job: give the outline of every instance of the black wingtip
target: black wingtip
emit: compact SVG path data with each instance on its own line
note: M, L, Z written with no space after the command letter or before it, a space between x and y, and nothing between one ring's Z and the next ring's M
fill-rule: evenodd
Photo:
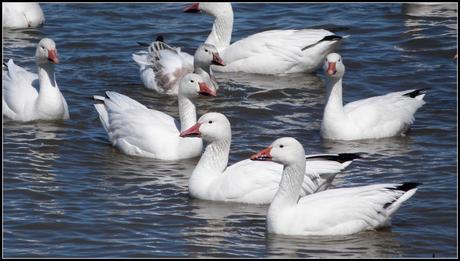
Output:
M404 183L400 185L395 187L391 189L404 191L406 192L417 187L418 186L422 184L418 182L404 182Z
M343 39L343 37L336 35L330 35L326 36L318 42L327 41L334 41Z
M163 35L158 35L160 36L157 36L155 41L164 42L164 38Z
M326 41L337 41L343 39L343 37L336 35L329 35L327 36L326 36L317 42L313 44L306 46L302 48L301 47L301 51L303 51L311 47L316 45L321 42Z
M362 158L362 155L364 154L354 153L340 153L339 155L338 153L337 161L341 163L348 162L346 161L351 161L357 159Z
M404 182L404 183L398 186L394 187L389 187L388 189L394 190L398 190L402 191L407 192L415 188L420 185L422 184L418 182ZM388 202L383 205L384 210L385 209L391 206L397 199L394 200L390 202Z
M430 88L424 88L422 89L418 89L408 93L407 93L402 96L408 96L412 98L414 98L418 96L426 93L426 90L432 89Z
M336 161L340 163L342 163L354 160L360 158L362 158L362 154L356 153L340 153L336 155L322 155L312 156L306 157L306 159L310 159L319 158L332 161Z

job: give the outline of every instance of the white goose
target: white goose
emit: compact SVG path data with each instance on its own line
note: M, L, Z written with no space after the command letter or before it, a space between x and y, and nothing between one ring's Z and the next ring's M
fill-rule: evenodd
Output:
M54 65L59 62L55 42L48 38L44 38L38 43L35 56L38 74L32 73L17 65L10 59L7 64L8 71L2 71L3 81L2 79L3 87L2 101L3 115L10 119L17 121L48 120L52 120L69 119L69 113L67 104L65 99L60 91L55 78Z
M219 53L225 62L227 66L218 67L212 66L213 70L227 72L241 72L265 74L275 74L305 72L312 72L319 68L326 55L334 50L340 44L342 37L335 35L329 31L321 29L281 30L271 30L251 35L230 45L233 26L233 13L231 3L212 3L204 2L202 3L195 3L185 9L184 12L197 12L202 11L210 15L216 17L210 34L205 42L216 46Z
M34 28L42 25L45 21L44 15L39 3L3 3L2 14L2 22L3 28L11 28L15 29L26 28Z
M244 160L227 167L231 140L231 128L230 123L224 115L219 113L207 113L201 117L195 125L181 133L181 137L202 137L208 144L189 180L189 192L192 197L207 200L261 204L267 204L271 202L278 188L283 167L279 164L270 162L256 162L249 160ZM308 171L304 172L305 180L302 185L302 191L304 195L324 190L329 186L337 173L349 165L359 155L353 154L325 154L321 155L306 155Z
M123 153L128 155L154 158L164 160L175 160L196 157L200 155L202 151L202 140L198 138L186 139L179 136L180 133L175 121L172 117L162 112L150 109L138 102L124 95L114 92L106 92L107 98L99 96L94 96L94 99L103 102L94 105L98 113L102 124L108 135L110 142ZM203 79L198 74L187 74L181 79L178 97L180 121L180 130L185 130L196 123L196 109L193 100L200 95L205 95L216 96L215 91L207 86Z
M345 67L339 54L330 53L325 61L324 68L327 80L327 92L326 101L321 128L321 134L323 138L327 139L350 140L380 138L403 135L411 125L414 119L414 115L418 108L426 104L423 100L425 93L424 89L411 90L389 93L385 95L373 97L352 102L343 106L342 97L342 79L345 71Z
M142 51L132 55L134 61L139 65L140 69L141 78L146 88L157 91L158 93L172 95L177 95L178 92L180 79L185 75L193 72L202 76L207 84L217 90L219 87L216 80L211 71L210 66L212 64L223 66L224 62L220 57L215 46L208 44L204 44L198 47L194 56L181 51L180 48L173 48L161 41L155 41L148 47L148 52Z
M278 190L268 210L267 217L267 229L269 233L289 235L342 235L351 234L366 230L372 230L390 225L391 216L400 206L416 192L418 183L388 184L380 184L347 188L332 189L304 196L301 193L305 170L309 167L305 163L304 150L301 144L293 138L280 138L273 142L271 146L252 156L251 160L270 160L284 165L282 177Z

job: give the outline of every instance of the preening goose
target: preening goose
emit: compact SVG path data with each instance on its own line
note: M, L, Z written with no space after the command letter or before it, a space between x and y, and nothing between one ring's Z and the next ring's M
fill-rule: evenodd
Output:
M139 66L141 78L146 88L150 89L162 94L174 95L178 94L180 80L185 75L193 72L202 76L208 86L217 90L219 87L209 65L214 64L220 66L224 65L224 61L220 57L215 46L208 44L204 44L200 45L193 56L187 53L182 52L180 48L174 48L161 41L155 41L148 47L148 52L144 51L139 52L132 55L133 59Z

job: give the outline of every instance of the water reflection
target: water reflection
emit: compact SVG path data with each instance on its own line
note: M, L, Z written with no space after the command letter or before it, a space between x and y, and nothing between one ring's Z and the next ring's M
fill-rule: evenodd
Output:
M210 222L212 222L224 227L226 226L227 222L231 222L233 220L230 220L232 216L241 216L245 217L254 216L261 216L265 217L269 205L244 204L240 203L226 203L213 201L194 199L190 199L190 205L193 209L192 211L196 216L196 217L201 219L205 219Z
M99 163L91 168L96 168L97 172L106 177L105 181L117 183L123 181L125 186L134 186L139 188L152 186L173 186L180 190L184 190L188 188L188 179L196 165L197 159L189 159L178 161L161 161L149 158L128 156L123 154L109 144L101 151L96 153L100 159ZM111 155L110 160L107 159L107 154ZM115 184L104 184L110 186Z
M40 39L44 37L44 36L39 29L18 29L16 30L3 28L3 51L4 59L6 60L10 58L14 55L18 55L17 53L17 49L30 48L35 48ZM34 51L30 55L26 55L26 57L21 57L21 62L27 62L34 61Z
M251 87L269 90L282 89L286 89L290 88L295 89L314 89L319 88L322 84L321 79L317 75L313 74L298 73L294 74L282 75L263 75L259 74L239 73L220 73L216 72L216 77L220 83L221 82L226 83L230 85L249 86Z
M15 168L23 168L24 164L28 164L33 167L34 173L23 173L25 178L35 178L39 181L48 181L54 178L55 174L53 170L53 166L56 160L60 158L60 154L59 141L65 139L61 133L65 128L65 124L52 122L32 122L28 123L10 122L6 122L7 128L4 129L4 141L3 146L5 154L5 162L10 162L14 164L18 164ZM19 159L26 160L26 163L20 163Z
M323 236L299 237L295 237L271 234L267 234L267 243L269 254L290 258L308 257L323 258L336 258L340 257L347 258L373 258L377 257L387 258L396 256L400 256L401 250L400 244L395 239L400 235L392 232L388 230L364 232L348 236L335 236L331 237Z
M341 153L345 152L350 153L358 153L373 154L389 156L403 155L411 152L412 137L409 135L405 135L407 136L384 138L382 139L370 139L350 141L340 140L334 140L322 139L321 142L322 146L324 149L325 153Z
M189 204L194 220L199 220L200 224L189 228L183 232L185 238L189 239L191 244L214 249L219 249L218 256L227 256L231 255L240 256L258 256L259 249L264 240L265 234L265 222L268 205L261 205L217 202L195 199L190 199Z
M447 47L442 41L446 40L446 36L450 35L456 37L458 30L457 13L458 5L455 3L407 3L402 5L402 11L406 16L404 22L406 29L404 33L407 39L403 44L401 48L405 51L411 52L424 51L429 51L434 54L446 52L453 59L455 55L454 51Z
M435 2L431 3L425 2L420 3L404 3L402 6L403 13L407 15L421 17L421 16L428 17L457 17L458 3L439 3Z
M59 204L56 200L56 195L62 195L63 188L58 178L60 168L56 168L56 162L61 158L60 143L63 138L62 132L65 128L64 123L48 122L30 122L26 123L12 122L4 122L3 136L4 166L4 174L3 178L5 197L5 208L10 214L5 220L5 225L10 228L11 224L22 225L27 218L26 216L31 214L24 215L23 208L18 211L13 211L10 209L16 209L23 204L24 198L32 199L28 208L35 214L40 213L53 215L58 214L62 214ZM33 224L43 222L47 217L43 217L38 222L38 217L28 224Z

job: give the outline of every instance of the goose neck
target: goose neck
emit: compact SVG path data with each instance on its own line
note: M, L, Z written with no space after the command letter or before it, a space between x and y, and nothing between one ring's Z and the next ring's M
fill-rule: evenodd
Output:
M342 112L343 110L342 89L342 78L338 79L329 79L327 85L326 103L325 108L325 114L329 113L333 113Z
M41 63L37 64L38 71L38 75L40 87L40 92L45 91L48 89L53 88L57 88L57 84L56 82L54 68L54 64L50 63Z
M200 159L194 172L217 173L223 173L227 166L229 157L231 138L227 138L219 140L215 140L207 145Z
M210 34L205 42L214 45L220 53L224 49L230 45L231 38L233 26L233 12L216 17L213 24L211 33Z
M183 95L179 94L178 96L179 112L181 128L181 132L182 132L193 126L196 122L196 108L194 103L187 97Z
M282 177L279 188L272 203L275 206L282 206L293 205L297 204L297 202L300 196L303 181L305 173L305 162L289 165L284 165Z
M210 65L205 63L200 63L196 61L196 59L195 58L194 65L194 72L199 74L200 73L205 72L211 75Z

